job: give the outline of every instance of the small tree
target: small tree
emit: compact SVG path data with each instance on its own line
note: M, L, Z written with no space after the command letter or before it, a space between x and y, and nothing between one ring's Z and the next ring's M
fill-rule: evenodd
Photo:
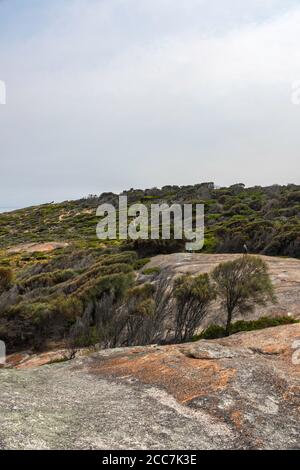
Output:
M127 318L126 323L126 345L142 345L148 343L148 334L151 327L152 320L154 313L155 304L153 298L155 289L153 285L149 283L144 283L146 284L136 286L127 291L125 314Z
M128 291L122 311L126 319L126 345L141 345L159 343L165 340L168 334L167 325L167 319L171 316L172 308L172 286L169 277L162 273L157 279L155 283L148 283L136 286Z
M230 328L233 316L237 313L243 314L254 310L255 305L266 305L268 301L276 302L272 283L268 271L267 264L259 257L246 255L235 260L222 263L213 270L212 277L215 282L216 286L217 295L222 299L224 307L227 313L226 330L226 336L230 335Z
M13 279L13 273L11 269L9 268L4 267L0 267L0 295L4 292L9 289L12 283Z
M199 327L203 319L206 315L210 304L215 298L215 293L214 288L211 283L208 274L202 274L194 277L190 275L182 276L175 281L174 290L174 294L177 305L175 317L175 342L181 342L191 338Z

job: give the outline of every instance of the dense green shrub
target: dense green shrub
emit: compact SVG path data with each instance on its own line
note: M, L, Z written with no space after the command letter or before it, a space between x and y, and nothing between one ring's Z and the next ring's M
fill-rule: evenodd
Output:
M38 274L27 279L21 282L20 285L25 288L33 289L45 287L50 287L69 280L75 277L77 273L73 270L69 269L59 270L52 272L48 273Z
M219 325L215 324L211 325L200 334L193 337L193 341L197 341L201 339L213 339L225 337L225 328Z
M125 244L126 248L132 249L132 250L136 251L139 257L145 257L154 256L160 254L168 254L176 252L185 251L185 240L177 240L173 239L167 240L162 239L154 240L151 239L147 240L137 239L139 240L130 241Z
M254 310L255 305L266 305L268 301L275 303L276 300L272 283L268 271L267 265L259 256L250 256L246 255L236 259L219 264L212 272L212 279L214 280L216 292L221 301L227 317L226 324L226 334L230 335L230 326L233 318L237 313L244 314Z
M141 269L142 268L147 264L149 263L151 259L149 258L142 258L137 260L136 260L133 265L133 268L137 270Z
M208 307L215 298L215 291L208 274L201 274L197 276L185 275L176 278L174 285L174 296L176 300L175 325L175 334L174 338L175 342L182 342L191 338L205 317L208 311Z
M158 267L150 267L152 268L147 268L142 271L143 274L146 275L158 275L160 273L161 269Z
M6 267L0 266L0 295L11 286L13 279L13 274L12 270L8 267Z
M262 317L258 320L246 321L241 320L233 323L230 327L230 334L234 334L240 332L251 331L284 325L294 324L299 322L299 321L290 317L285 316L281 317ZM225 328L219 325L213 324L206 329L199 335L193 337L193 341L197 341L201 339L215 339L227 336Z

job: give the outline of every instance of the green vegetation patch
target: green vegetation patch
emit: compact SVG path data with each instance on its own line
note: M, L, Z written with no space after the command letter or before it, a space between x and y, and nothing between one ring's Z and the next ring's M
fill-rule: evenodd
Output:
M299 321L293 318L285 316L280 317L262 317L258 320L246 321L241 320L233 323L230 328L230 334L233 334L241 332L258 330L283 325L287 325L292 324L299 323ZM225 337L225 328L219 325L213 324L206 329L199 335L193 336L193 341L197 341L203 339L215 339Z

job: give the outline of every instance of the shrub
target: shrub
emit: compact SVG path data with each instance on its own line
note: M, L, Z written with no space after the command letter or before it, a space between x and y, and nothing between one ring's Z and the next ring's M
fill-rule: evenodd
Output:
M59 270L49 273L44 273L35 275L23 281L20 285L25 288L33 289L45 287L50 287L66 281L72 279L76 274L76 272L70 269L63 270Z
M158 275L160 272L161 271L159 267L153 267L151 268L147 268L142 271L143 274L146 275Z
M215 292L213 287L211 284L208 274L203 274L196 276L184 275L175 280L174 293L176 301L175 328L175 342L181 342L190 339L200 325L202 320L206 316L209 305L215 297Z
M119 300L125 293L127 289L133 285L134 278L132 273L127 274L119 273L115 273L117 274L105 275L91 280L79 289L76 292L76 297L82 301L86 305L90 301L98 299L105 294L112 294L115 300Z
M258 320L246 321L241 320L233 323L230 327L230 334L246 331L251 331L284 325L299 323L299 321L290 317L285 316L281 317L262 317ZM215 339L227 336L226 335L226 329L220 325L212 324L199 335L193 337L193 341L197 341L201 339Z
M12 283L13 279L13 273L11 269L7 267L0 267L0 294L9 289Z
M124 247L132 249L136 251L140 257L146 257L153 256L159 254L167 254L184 251L185 247L185 240L180 240L172 239L168 240L162 239L155 240L150 239L148 240L139 239L125 243Z
M213 324L212 324L199 335L197 335L193 337L193 341L197 341L201 339L210 339L221 338L225 336L225 328L219 325Z
M231 328L231 333L236 333L242 331L250 331L272 327L283 325L286 325L298 323L296 319L290 317L284 316L282 317L262 317L258 320L246 321L241 320L234 323Z
M134 269L138 270L142 268L147 264L150 262L150 258L141 258L134 262L133 267Z
M230 335L230 328L233 316L237 313L243 314L253 310L256 304L261 305L265 305L269 300L275 302L275 297L273 288L266 264L261 258L247 255L234 260L222 263L213 270L212 277L215 282L217 294L221 299L227 316L226 327L226 335Z

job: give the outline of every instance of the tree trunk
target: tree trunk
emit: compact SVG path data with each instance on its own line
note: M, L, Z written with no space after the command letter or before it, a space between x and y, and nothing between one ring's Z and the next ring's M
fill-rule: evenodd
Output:
M232 318L232 311L228 311L226 327L225 331L225 335L227 338L230 334L230 329Z

